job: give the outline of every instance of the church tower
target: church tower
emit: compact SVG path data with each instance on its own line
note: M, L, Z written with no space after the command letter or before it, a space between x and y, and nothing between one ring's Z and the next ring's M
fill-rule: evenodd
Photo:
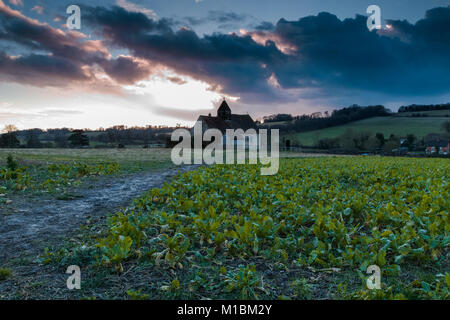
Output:
M224 98L222 103L218 109L217 113L217 117L222 119L225 120L231 120L231 110Z

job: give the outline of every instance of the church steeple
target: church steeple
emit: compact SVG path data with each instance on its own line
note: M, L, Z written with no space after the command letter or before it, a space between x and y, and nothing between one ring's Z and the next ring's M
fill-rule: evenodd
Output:
M231 110L227 103L225 99L224 99L222 103L218 109L217 114L218 117L224 120L231 120Z

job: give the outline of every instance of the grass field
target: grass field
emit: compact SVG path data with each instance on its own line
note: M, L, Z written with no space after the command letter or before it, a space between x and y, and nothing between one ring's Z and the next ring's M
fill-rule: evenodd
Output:
M409 112L397 113L396 116L405 117L411 117L415 115L420 114L420 115L424 114L428 116L439 117L450 117L450 110L433 110L431 111L425 111Z
M170 149L162 148L155 148L145 149L139 148L117 149L53 149L0 149L0 164L4 164L7 155L11 154L20 161L26 162L53 163L80 161L91 163L113 161L122 165L139 168L139 166L144 167L156 163L165 163L170 161Z
M126 175L141 171L147 171L172 167L170 159L170 149L128 149L124 150L118 149L0 149L0 194L20 193L25 196L24 192L33 194L40 193L52 194L59 198L66 198L72 189L93 177L107 175ZM18 169L8 168L6 159L10 154ZM7 201L4 197L0 203Z
M171 149L167 148L151 148L147 149L139 148L115 149L116 148L106 149L0 149L0 165L4 165L8 155L11 154L20 162L25 164L32 163L46 164L72 162L80 161L88 163L109 162L117 162L120 166L140 168L152 167L156 164L163 166L171 163ZM302 153L284 152L280 152L280 157L297 157L326 156Z
M325 129L286 135L285 137L306 146L313 146L319 139L328 138L336 138L343 134L346 130L350 129L356 132L369 132L373 134L380 132L387 138L392 134L400 137L404 137L408 134L413 134L419 139L430 133L440 133L442 124L446 121L449 121L449 118L443 117L377 117L349 123L345 125L327 128Z

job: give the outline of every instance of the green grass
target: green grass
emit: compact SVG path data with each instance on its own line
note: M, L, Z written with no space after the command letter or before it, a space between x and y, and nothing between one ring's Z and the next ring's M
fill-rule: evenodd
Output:
M269 126L269 127L277 125L284 125L289 124L294 122L292 121L279 121L277 122L271 122L263 123L264 126Z
M161 148L138 149L133 148L121 149L55 149L0 149L0 166L5 164L5 160L8 154L12 154L21 164L27 165L42 164L56 164L72 162L82 162L88 164L115 162L119 164L122 172L135 172L148 169L164 168L171 165L170 154L171 149Z
M420 115L425 114L429 116L439 117L440 116L444 117L445 116L450 116L450 110L434 110L432 111L425 111L409 112L399 113L395 115L397 116L406 117L410 117L415 115L420 114Z
M313 146L319 139L328 138L335 138L343 134L346 130L350 129L356 132L369 132L373 134L380 132L387 138L392 134L403 137L409 134L413 134L420 139L431 133L442 133L441 128L442 124L446 121L449 121L449 118L443 117L377 117L373 118L357 121L340 126L332 127L324 129L301 133L291 134L284 136L306 146Z
M99 150L95 149L0 149L0 193L19 193L24 196L23 191L33 194L42 192L56 194L58 199L72 199L77 196L70 191L75 187L98 176L105 175L125 175L138 172L171 167L170 154L170 149L103 149ZM17 170L8 169L6 161L8 155L12 155L18 166Z

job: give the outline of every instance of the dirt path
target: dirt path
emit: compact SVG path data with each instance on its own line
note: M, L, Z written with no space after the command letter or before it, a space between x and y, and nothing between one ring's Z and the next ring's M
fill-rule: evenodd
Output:
M77 190L77 194L83 197L74 200L36 199L17 198L8 209L13 214L0 214L0 265L11 259L41 253L44 244L53 243L68 237L90 218L95 217L105 217L109 214L129 205L132 200L150 189L162 186L171 177L178 173L194 169L196 166L185 166L154 172L141 173L126 177L103 179L97 181L93 188Z

